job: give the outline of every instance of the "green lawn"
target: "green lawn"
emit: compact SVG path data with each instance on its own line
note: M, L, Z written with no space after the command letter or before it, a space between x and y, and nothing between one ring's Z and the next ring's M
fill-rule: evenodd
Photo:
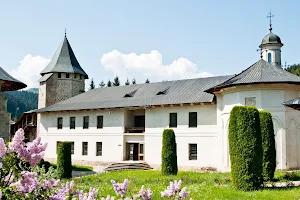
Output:
M92 187L99 189L99 197L106 196L107 194L115 196L110 180L114 180L117 182L123 182L124 178L130 180L129 187L130 191L134 194L138 193L141 186L150 187L154 194L153 199L161 199L160 194L161 191L165 190L171 180L177 180L181 179L183 182L182 186L186 186L191 193L190 197L194 200L200 200L205 199L209 200L216 199L236 199L240 200L259 199L279 200L300 199L300 188L270 189L263 189L258 191L248 192L238 191L231 186L229 173L213 173L181 172L176 176L162 176L159 171L154 171L125 171L113 172L87 176L73 179L77 188L87 191ZM275 177L282 181L291 178L299 181L300 173L298 172L291 176L284 172L277 172Z
M72 165L72 170L77 171L93 171L93 167L91 166L86 166L76 165ZM51 163L51 165L55 170L57 168L57 164Z

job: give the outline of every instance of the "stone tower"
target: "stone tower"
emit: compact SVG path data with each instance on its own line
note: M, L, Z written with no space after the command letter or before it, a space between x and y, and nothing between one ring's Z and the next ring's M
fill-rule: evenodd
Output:
M262 54L262 59L270 63L281 66L281 48L283 45L279 36L278 36L273 33L272 32L272 25L270 21L270 33L268 34L264 37L260 46Z
M64 38L59 46L51 61L41 73L42 76L39 81L40 85L39 89L39 93L38 108L43 108L49 106L77 95L85 91L85 79L88 79L88 76L82 68L77 60L68 40L65 34Z

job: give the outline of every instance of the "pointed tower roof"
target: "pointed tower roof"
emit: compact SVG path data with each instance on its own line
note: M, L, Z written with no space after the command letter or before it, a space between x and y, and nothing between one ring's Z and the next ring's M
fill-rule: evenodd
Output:
M216 91L220 91L223 88L229 87L237 85L247 85L251 84L270 83L283 83L300 84L300 77L290 73L281 68L279 65L275 65L267 62L265 60L261 59L239 74L236 75L223 83L209 89L205 91L211 93L212 93Z
M12 91L22 89L26 87L27 87L27 85L18 80L14 78L3 69L0 66L0 91Z
M66 36L65 34L65 36L58 48L52 59L45 69L41 72L41 76L46 74L55 72L70 73L75 73L79 74L84 75L85 79L88 79L88 76L82 68L77 60L68 40Z

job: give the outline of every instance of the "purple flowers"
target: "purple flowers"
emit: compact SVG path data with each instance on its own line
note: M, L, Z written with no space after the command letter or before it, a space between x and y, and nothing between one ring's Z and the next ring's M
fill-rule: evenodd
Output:
M0 158L4 158L6 154L7 149L5 145L5 143L3 139L4 138L0 138Z
M128 187L128 181L126 178L123 183L117 183L113 180L111 180L111 182L117 195L123 196L126 195Z
M161 192L161 195L163 198L168 197L168 198L175 197L178 199L185 199L189 194L189 192L186 192L186 189L188 188L184 187L181 191L180 187L181 189L181 180L177 181L175 180L174 182L170 182L170 184L165 191Z
M145 186L142 186L141 191L140 189L139 194L135 195L134 199L135 198L139 198L145 200L152 200L152 195L153 195L151 190L150 189L149 187L147 190L143 187Z

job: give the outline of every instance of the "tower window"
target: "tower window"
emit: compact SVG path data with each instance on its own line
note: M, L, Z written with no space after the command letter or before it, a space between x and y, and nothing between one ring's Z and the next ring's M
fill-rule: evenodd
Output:
M58 73L58 78L61 78L61 73Z
M272 61L272 54L270 53L268 53L268 62L271 63Z
M70 76L70 74L68 73L66 73L66 78L69 78Z
M80 79L82 79L82 75L80 75Z
M74 74L74 79L78 78L77 77L77 74Z

